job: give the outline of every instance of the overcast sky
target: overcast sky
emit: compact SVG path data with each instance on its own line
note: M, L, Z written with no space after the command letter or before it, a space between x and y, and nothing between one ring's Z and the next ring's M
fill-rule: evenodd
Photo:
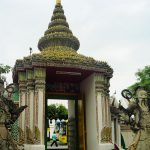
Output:
M62 0L62 4L64 9L67 20L73 33L80 41L80 45L79 53L92 57L98 60L107 61L114 71L113 77L111 80L110 94L117 92L117 97L120 98L120 91L135 82L135 73L138 69L142 69L145 65L150 65L150 0ZM25 56L29 55L29 47L33 47L33 52L38 52L37 45L39 39L47 28L55 5L55 0L0 0L0 62L6 65L14 66L16 59L21 59ZM10 83L10 74L8 79Z

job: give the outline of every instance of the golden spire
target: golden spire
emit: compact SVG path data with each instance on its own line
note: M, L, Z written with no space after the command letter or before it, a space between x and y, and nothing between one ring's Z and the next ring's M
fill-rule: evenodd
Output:
M61 0L56 0L56 4L61 4Z

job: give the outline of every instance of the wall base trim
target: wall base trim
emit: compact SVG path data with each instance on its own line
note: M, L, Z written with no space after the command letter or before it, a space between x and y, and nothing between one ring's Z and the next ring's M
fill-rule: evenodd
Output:
M28 144L24 144L24 150L45 150L45 145L34 145Z

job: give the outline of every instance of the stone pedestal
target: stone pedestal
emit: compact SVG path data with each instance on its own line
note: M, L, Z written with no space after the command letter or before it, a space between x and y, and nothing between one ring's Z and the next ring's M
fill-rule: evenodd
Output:
M24 150L45 150L45 145L35 145L25 144L24 146Z
M99 145L100 149L101 150L110 150L114 149L114 145L110 143L104 143L106 144L101 144Z

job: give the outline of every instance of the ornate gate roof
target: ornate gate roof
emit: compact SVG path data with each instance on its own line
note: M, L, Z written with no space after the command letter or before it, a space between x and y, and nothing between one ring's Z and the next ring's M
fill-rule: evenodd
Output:
M85 56L78 53L77 51L79 48L80 44L78 39L74 36L72 32L69 28L69 24L67 23L63 8L60 2L61 1L57 2L51 18L51 22L49 24L48 28L45 32L43 37L39 40L38 45L38 47L41 52L36 54L31 54L33 55L25 57L22 59L16 60L15 66L14 67L13 76L14 82L17 81L17 72L20 71L24 71L27 69L31 69L35 67L43 67L48 69L56 67L59 68L64 68L82 70L82 72L99 72L103 74L107 77L111 79L113 71L112 69L106 62L98 61L90 57Z

